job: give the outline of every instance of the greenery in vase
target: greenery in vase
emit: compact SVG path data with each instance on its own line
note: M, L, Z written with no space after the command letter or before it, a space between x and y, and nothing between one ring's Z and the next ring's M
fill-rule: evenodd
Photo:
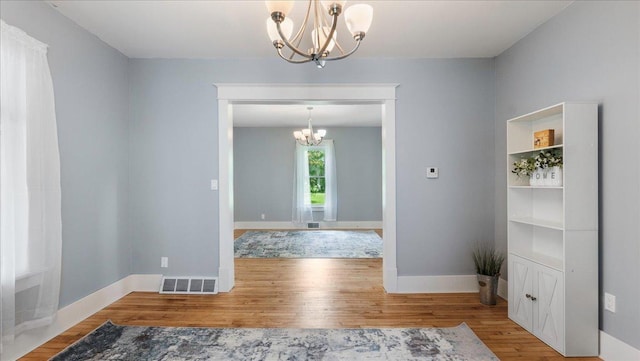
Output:
M563 162L563 157L561 152L554 150L548 150L546 151L542 151L533 158L534 164L537 169L544 169L557 166L562 168Z
M520 178L521 177L527 178L531 176L536 169L536 167L534 163L533 158L523 158L513 163L514 168L511 172L515 174Z
M512 172L519 177L529 178L537 169L544 169L557 166L562 168L563 164L563 156L561 151L555 150L543 150L534 156L529 158L523 158L514 162Z
M477 274L491 276L496 276L500 274L501 267L506 257L501 253L496 251L493 247L485 244L478 244L473 251L473 258Z

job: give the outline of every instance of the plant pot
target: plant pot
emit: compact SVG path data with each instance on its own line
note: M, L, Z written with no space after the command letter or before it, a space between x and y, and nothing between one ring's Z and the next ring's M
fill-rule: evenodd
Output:
M477 278L479 286L480 302L485 305L497 305L497 289L498 285L499 275L492 276L477 274Z
M530 186L536 187L541 186L543 186L544 182L544 178L545 174L544 174L543 170L538 168L534 171L530 177Z
M549 167L547 172L547 176L545 179L545 184L546 186L555 187L559 187L563 185L563 173L562 168L558 167L559 166Z

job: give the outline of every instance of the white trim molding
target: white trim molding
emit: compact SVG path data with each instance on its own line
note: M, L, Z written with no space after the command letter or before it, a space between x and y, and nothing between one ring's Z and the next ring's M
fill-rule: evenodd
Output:
M3 349L2 360L14 360L19 358L58 335L131 292L158 292L162 275L150 274L134 274L126 277L91 294L69 305L59 309L53 323L46 327L30 330L18 335L12 344Z
M254 222L234 222L234 228L237 229L262 230L283 230L304 229L308 229L307 224L300 224L292 222L260 221ZM381 221L347 221L327 222L319 221L317 222L308 222L311 223L318 223L321 230L322 229L381 229L383 226Z
M601 330L600 332L600 358L606 361L623 361L640 360L640 350L633 347Z
M402 276L398 277L397 293L474 293L479 291L479 289L476 275L446 275L442 276ZM506 300L508 299L507 286L507 281L499 277L498 288L498 296Z
M478 292L479 289L476 275L444 275L440 276L397 276L397 293L471 293Z
M233 103L258 104L287 102L301 104L312 102L343 104L380 104L382 121L383 207L383 284L386 292L396 292L397 284L396 243L396 216L395 121L396 88L400 84L244 84L220 83L213 85L217 87L218 108L219 212L219 292L229 292L234 285L233 229L234 231L233 209Z
M508 301L508 282L502 278L499 278L498 284L497 295L503 299Z
M294 84L290 83L272 84L228 83L219 83L214 85L218 88L218 100L250 102L291 101L357 101L376 102L396 99L395 89L400 84L356 84L352 83L338 84Z

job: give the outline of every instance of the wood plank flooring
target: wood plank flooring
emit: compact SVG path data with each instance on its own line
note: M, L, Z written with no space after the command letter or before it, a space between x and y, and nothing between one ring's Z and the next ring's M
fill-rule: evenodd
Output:
M480 305L477 294L386 294L382 286L382 261L378 259L235 259L236 283L232 292L209 296L162 295L155 293L134 292L128 295L88 318L27 355L22 360L46 360L109 319L118 324L133 325L225 327L355 328L364 327L450 327L466 322L478 336L502 360L564 360L562 356L507 318L507 304L501 298L497 306L491 307ZM572 358L572 360L598 360L598 358Z

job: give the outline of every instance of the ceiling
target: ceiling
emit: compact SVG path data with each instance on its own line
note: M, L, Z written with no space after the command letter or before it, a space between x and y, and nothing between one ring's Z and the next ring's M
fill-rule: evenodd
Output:
M269 16L263 0L216 0L202 1L180 0L173 1L133 0L48 0L60 12L130 58L180 58L265 57L276 56L275 51L266 34L266 20ZM434 58L495 57L540 25L569 5L573 1L395 1L367 0L347 2L347 7L352 3L366 2L374 7L373 24L355 57L403 57ZM352 41L341 18L338 29L338 39L345 49L350 48ZM290 17L298 27L305 8L304 1L297 1Z
M275 51L267 36L265 23L269 16L263 0L143 0L47 0L55 9L130 58L247 58L276 57ZM468 57L495 57L540 25L564 9L573 1L417 1L394 1L366 0L346 2L350 4L364 2L374 6L374 17L372 26L355 57L455 58ZM247 127L279 126L284 127L304 127L309 114L304 104L234 104L234 126ZM381 107L374 104L316 104L312 115L314 127L348 126L381 126ZM341 18L338 27L338 40L347 51L351 47L352 40ZM298 27L303 16L306 1L296 1L290 16Z

